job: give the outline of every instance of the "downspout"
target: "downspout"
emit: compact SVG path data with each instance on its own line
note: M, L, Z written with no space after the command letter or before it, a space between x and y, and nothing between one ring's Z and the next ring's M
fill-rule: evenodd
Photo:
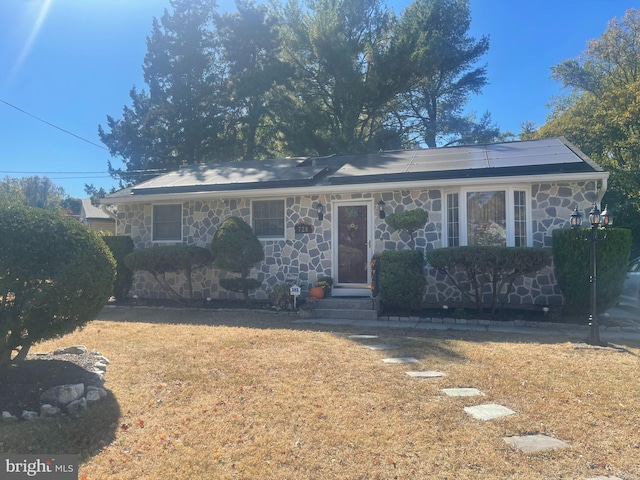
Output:
M118 230L118 221L117 214L114 213L106 208L106 205L101 203L100 205L100 209L110 217L114 219L115 221L115 233L117 236Z
M601 211L602 209L601 202L603 198L606 193L608 186L608 178L603 178L602 181L600 191L599 189L596 200L595 204L596 203L599 207Z

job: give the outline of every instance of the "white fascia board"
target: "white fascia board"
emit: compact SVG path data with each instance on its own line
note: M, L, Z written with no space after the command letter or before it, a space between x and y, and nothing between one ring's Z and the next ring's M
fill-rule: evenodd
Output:
M100 203L117 205L121 204L150 203L173 201L178 200L182 201L236 198L278 198L296 196L323 195L351 193L367 193L419 189L450 188L470 186L546 183L565 183L595 180L605 180L609 178L609 172L589 172L581 173L543 175L531 175L496 177L449 179L429 181L382 182L359 184L324 185L316 186L263 189L235 190L199 192L152 194L148 195L141 194L111 199L103 198Z

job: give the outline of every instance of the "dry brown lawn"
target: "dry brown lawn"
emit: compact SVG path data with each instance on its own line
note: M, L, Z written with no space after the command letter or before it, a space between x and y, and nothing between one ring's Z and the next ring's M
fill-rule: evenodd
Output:
M361 330L294 325L289 318L261 314L196 312L144 309L109 309L82 331L34 347L32 351L46 351L79 343L99 350L111 361L105 386L111 394L80 420L49 419L31 423L0 424L0 452L79 453L81 461L80 479L526 479L584 479L601 475L640 479L640 343L622 342L627 350L577 348L568 338L441 332L418 332L399 329ZM571 448L532 454L520 453L505 443L503 436L543 433L570 443ZM487 422L477 420L464 413L463 407L494 402L511 408L517 414ZM440 390L451 387L475 387L486 393L484 397L450 398ZM415 379L404 374L409 370L441 370L447 376L433 379ZM419 364L387 365L381 359L392 356L415 356ZM400 348L392 351L373 351L363 347L367 343L392 343ZM379 340L351 340L349 334L378 333Z

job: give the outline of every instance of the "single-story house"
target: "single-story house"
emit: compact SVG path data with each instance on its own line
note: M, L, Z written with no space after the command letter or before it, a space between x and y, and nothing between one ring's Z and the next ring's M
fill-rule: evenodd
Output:
M551 247L553 229L567 227L574 207L586 215L594 203L599 203L607 187L608 174L564 138L428 149L383 151L377 153L210 164L188 166L107 196L102 202L117 208L117 234L131 236L137 249L159 245L186 244L208 247L220 223L230 216L238 216L251 225L264 246L265 258L250 275L264 282L254 297L264 299L273 285L288 281L306 287L324 275L334 278L333 296L370 296L371 272L368 264L375 253L409 248L409 236L391 229L384 220L388 214L419 208L429 212L428 225L416 235L415 248L426 251L447 246L482 244L516 246ZM557 305L563 301L550 266L537 274L523 279L509 298L510 304ZM435 304L459 301L458 293L440 272L425 266L428 284L424 303ZM204 268L194 276L194 297L235 298L233 293L220 289L217 279L226 273ZM150 276L137 271L131 293L148 298L162 298L163 293ZM182 280L175 279L178 289Z
M93 205L91 199L85 198L81 200L81 209L79 218L80 222L88 226L91 230L108 233L115 233L115 226L116 222L114 217L101 208Z

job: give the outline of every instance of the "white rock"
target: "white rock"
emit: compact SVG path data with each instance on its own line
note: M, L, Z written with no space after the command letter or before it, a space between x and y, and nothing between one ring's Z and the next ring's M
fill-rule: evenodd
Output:
M103 364L109 365L110 363L110 361L105 357L101 355L97 355L96 357L96 361L98 362L105 363Z
M97 362L99 363L94 364L94 368L102 371L106 371L108 365L102 362Z
M80 398L84 393L84 384L77 384L73 385L64 385L50 388L41 394L40 399L41 403L48 403L56 405L66 405Z
M87 408L87 400L83 397L68 404L66 407L68 414L72 416L78 416L82 415Z
M2 417L1 418L6 421L18 420L16 416L12 415L11 413L7 411L3 411L2 413Z
M28 421L33 420L38 418L39 416L38 412L23 410L21 417L23 420Z
M88 387L87 388L87 392L86 396L88 396L90 392L94 391L98 392L99 398L103 398L107 396L107 392L105 389L98 387L94 386L90 386Z
M62 410L58 407L50 404L42 404L40 407L40 415L43 416L53 416L58 415L61 411Z

